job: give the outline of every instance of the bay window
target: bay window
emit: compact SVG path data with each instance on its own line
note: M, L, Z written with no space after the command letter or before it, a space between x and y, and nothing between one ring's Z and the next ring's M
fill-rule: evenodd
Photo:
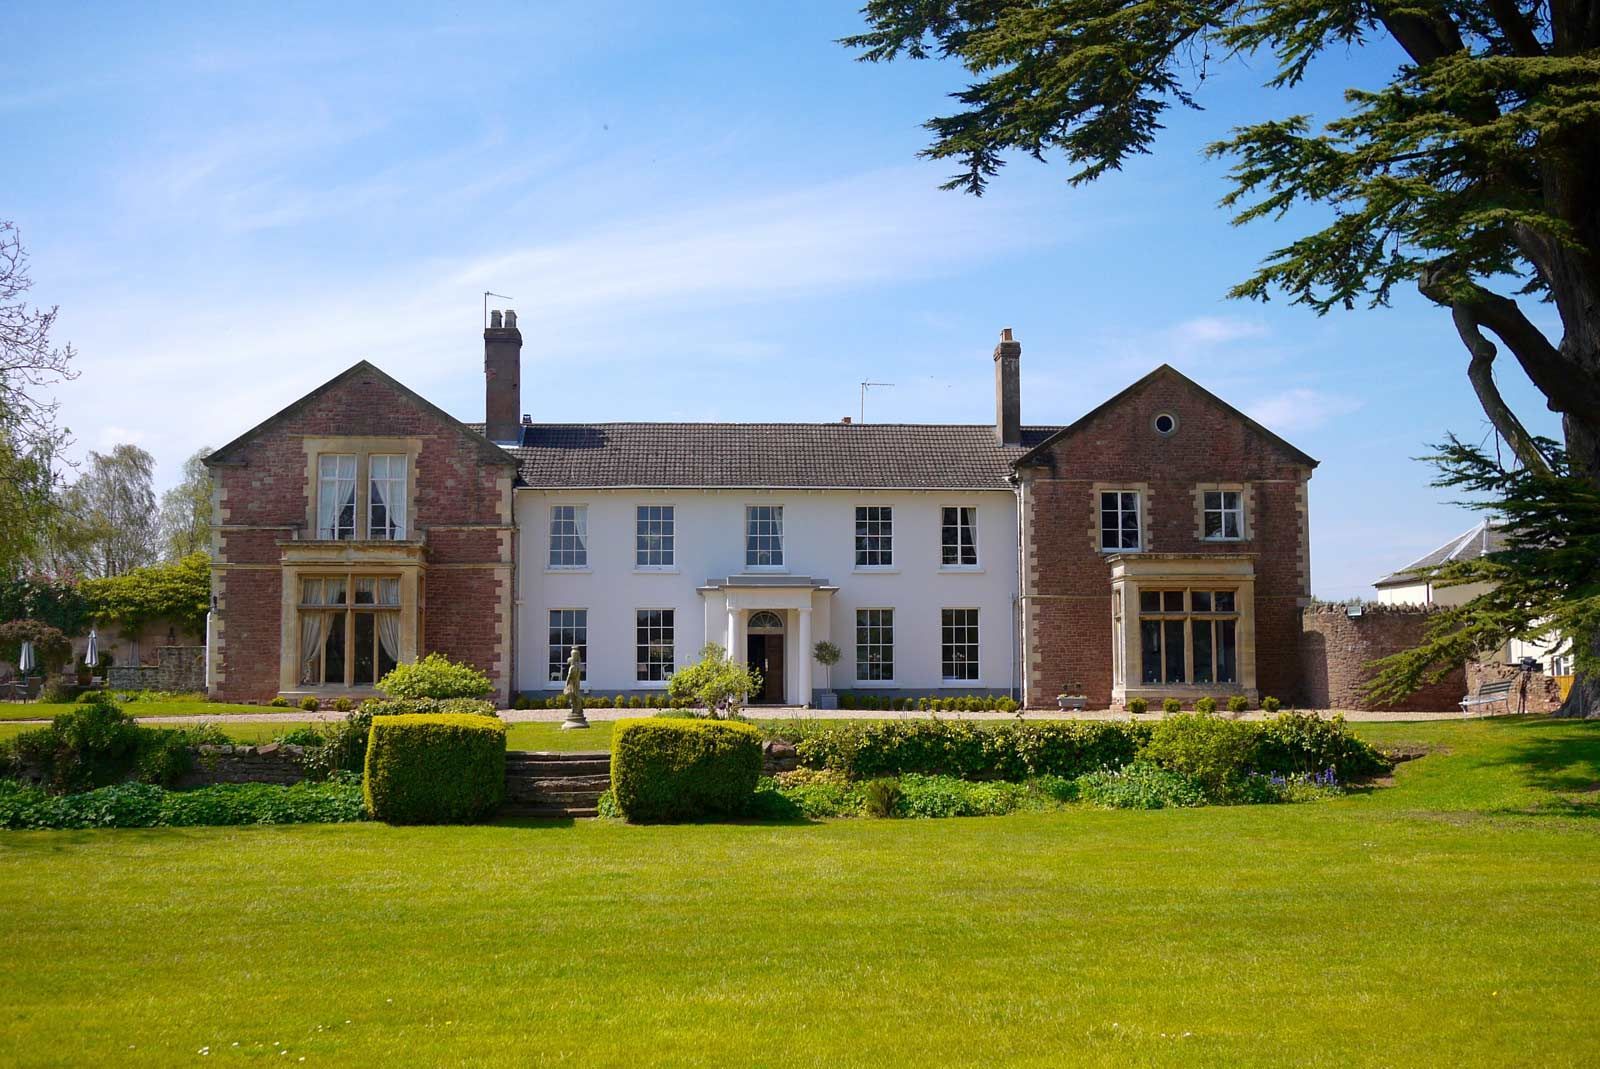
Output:
M1145 685L1180 683L1209 684L1233 684L1238 682L1237 661L1238 614L1234 590L1192 589L1139 590L1140 680Z
M303 686L371 687L398 664L400 641L400 580L398 576L340 574L301 578L298 611L299 658L299 683Z

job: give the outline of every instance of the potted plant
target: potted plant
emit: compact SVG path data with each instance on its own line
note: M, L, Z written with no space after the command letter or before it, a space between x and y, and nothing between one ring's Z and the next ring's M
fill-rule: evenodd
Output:
M831 642L824 640L815 644L812 651L814 659L825 668L826 687L815 695L815 707L821 709L838 709L838 698L831 688L831 669L841 658L841 650Z
M1081 685L1077 683L1068 683L1067 690L1057 695L1058 708L1062 710L1069 710L1080 711L1086 709L1087 703L1087 696L1081 693Z

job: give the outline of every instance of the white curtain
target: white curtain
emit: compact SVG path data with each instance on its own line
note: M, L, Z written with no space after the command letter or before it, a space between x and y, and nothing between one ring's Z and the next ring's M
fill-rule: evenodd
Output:
M319 538L338 538L338 530L344 511L348 509L352 526L355 510L355 457L350 455L330 455L319 458L318 530Z
M587 547L587 509L583 505L573 508L573 522L579 548L582 554L586 557Z
M398 664L399 614L392 612L376 613L378 637L384 653Z
M400 602L400 580L396 578L378 578L377 605L398 606Z
M301 683L321 683L320 679L312 679L313 663L320 651L323 617L321 613L302 613L301 618Z
M371 537L401 539L406 537L405 521L406 499L405 492L406 460L404 456L389 456L375 455L369 459L371 494L374 503L382 506L386 522L381 528L374 523Z

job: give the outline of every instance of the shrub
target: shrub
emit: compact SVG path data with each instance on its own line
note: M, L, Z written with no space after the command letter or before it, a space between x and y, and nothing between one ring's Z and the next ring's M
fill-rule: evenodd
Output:
M170 784L187 772L193 763L189 747L200 743L226 741L217 730L204 724L187 730L143 728L104 692L95 692L92 699L56 716L49 726L20 734L7 745L8 764L17 772L21 766L35 767L52 790L63 792L105 786L133 778L152 783Z
M899 781L894 778L885 777L869 780L862 786L863 812L869 816L879 818L890 818L895 816L904 796Z
M620 721L613 730L611 778L619 811L631 822L662 822L743 813L749 805L762 767L761 734L752 725L714 720L653 718Z
M1188 713L1165 719L1154 725L1150 739L1141 752L1141 757L1198 782L1211 800L1223 800L1252 768L1255 746L1255 725L1223 719L1202 713Z
M278 695L268 703L269 707L278 708L292 708L292 703L288 698L282 695Z
M364 798L373 818L396 824L465 823L489 816L503 803L505 790L505 726L496 719L468 714L414 714L373 717L365 763Z
M673 672L668 682L668 694L674 705L694 705L705 709L712 717L728 715L749 699L749 695L761 687L761 678L759 672L729 658L723 646L711 643L703 646L698 662Z
M290 786L262 784L225 784L174 793L148 784L124 783L83 793L57 796L10 781L0 781L0 827L41 829L319 823L357 821L365 818L360 786L352 777L328 784L301 783Z
M1133 697L1126 702L1127 711L1131 714L1136 716L1145 714L1148 709L1148 701L1142 697Z
M1019 780L1042 775L1074 777L1095 768L1115 767L1132 760L1149 733L1147 726L1121 722L1061 721L985 724L969 721L911 720L868 723L826 723L792 733L803 766L840 772L858 779L907 774L948 775L971 779Z
M1247 698L1241 695L1234 695L1228 699L1226 708L1229 712L1237 714L1247 711L1249 707L1249 703Z
M1170 716L1182 712L1182 705L1181 701L1175 698L1167 698L1162 701L1162 708L1164 713Z
M315 712L319 710L320 706L319 700L313 696L306 696L301 699L298 704L301 710L311 712Z
M19 619L0 624L0 659L15 665L19 663L21 644L32 641L37 662L32 674L53 674L66 664L71 655L71 642L61 630L41 621L29 619Z
M1277 698L1272 696L1262 697L1261 704L1261 709L1268 714L1274 714L1278 712L1281 706L1281 701Z
M424 698L401 700L385 700L373 698L362 703L361 710L371 716L385 716L427 714L461 714L493 717L497 715L495 704L487 700L462 698L440 699Z
M1288 776L1317 774L1332 769L1340 783L1373 775L1387 769L1387 762L1372 746L1351 734L1341 715L1325 719L1309 713L1285 712L1254 725L1251 765L1257 771Z
M759 786L757 803L752 809L752 814L766 817L799 816L814 818L852 816L860 813L864 803L862 787L840 773L807 769L797 769L763 782L787 799L794 810L787 812L773 805L762 806Z
M316 735L316 742L308 745L308 749L302 757L302 764L311 779L328 779L341 772L359 774L364 770L373 713L364 706L342 720L307 729Z
M511 707L515 710L526 710L532 708L534 702L527 694L519 693L512 698Z
M349 697L341 696L334 699L331 703L331 707L334 711L349 712L354 708L354 704Z
M1217 708L1217 701L1213 698L1208 696L1198 699L1195 703L1195 712L1200 714L1209 716L1215 713Z
M434 698L439 699L464 698L481 698L492 692L492 685L487 675L472 665L452 661L442 653L431 653L414 663L398 665L378 681L377 688L391 698L400 699Z
M1141 760L1117 770L1101 770L1079 777L1075 782L1078 798L1093 804L1111 808L1136 809L1152 809L1201 806L1205 804L1205 794L1201 785L1189 777Z

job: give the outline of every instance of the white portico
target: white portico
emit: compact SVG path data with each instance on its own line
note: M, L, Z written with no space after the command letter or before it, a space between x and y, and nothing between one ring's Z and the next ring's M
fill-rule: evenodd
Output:
M811 651L815 643L830 638L832 596L839 588L826 580L803 575L746 573L711 579L697 589L705 601L706 635L724 644L733 659L747 663L761 672L764 686L754 701L765 704L810 705L814 691L814 663Z

